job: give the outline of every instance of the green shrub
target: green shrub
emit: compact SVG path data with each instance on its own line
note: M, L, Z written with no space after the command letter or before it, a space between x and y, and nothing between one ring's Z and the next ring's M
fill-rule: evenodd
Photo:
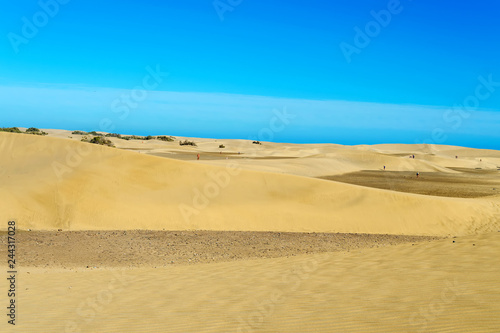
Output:
M79 131L73 131L72 134L77 135L88 135L88 134L87 132Z
M220 147L218 148L224 148L226 147L222 144L218 146Z
M38 128L30 127L32 128L28 128L26 131L27 134L42 135L47 135L49 134L45 132L38 129Z
M98 137L93 137L89 142L93 144L105 145L107 146L114 147L114 145L110 140L103 137L97 136Z
M91 131L93 132L89 132L88 134L96 136L103 137L104 135L100 133L95 132L97 131Z
M171 136L157 136L156 139L158 140L172 142L176 139L175 138Z
M12 128L0 128L0 131L4 132L17 133L22 133L22 131L18 129L20 128L14 127L10 127Z
M108 137L112 137L121 138L121 135L116 133L109 133L104 136Z
M253 144L257 144L261 145L261 142L259 141L253 141Z
M192 146L196 146L198 145L194 142L192 141L188 141L187 139L184 141L179 141L179 144L182 146L188 145Z
M122 136L121 139L128 140L145 140L145 138L144 137L132 135L133 136Z

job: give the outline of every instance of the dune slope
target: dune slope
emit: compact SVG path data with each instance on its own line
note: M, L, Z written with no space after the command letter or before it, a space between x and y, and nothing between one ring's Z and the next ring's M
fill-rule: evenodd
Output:
M457 238L454 244L450 238L422 244L407 244L361 251L235 262L186 266L171 266L158 269L65 271L56 269L24 268L21 276L22 288L18 301L20 315L15 329L5 328L9 332L262 332L498 332L500 304L499 266L495 265L500 249L500 233L495 233ZM0 282L3 291L7 288L6 282Z
M130 229L185 230L189 229L247 231L342 232L429 235L460 235L499 229L500 201L498 197L475 199L445 198L399 193L297 176L244 170L236 163L230 168L168 159L58 138L0 133L0 201L2 205L0 220L16 219L22 229L52 229L79 230L90 229L123 230Z

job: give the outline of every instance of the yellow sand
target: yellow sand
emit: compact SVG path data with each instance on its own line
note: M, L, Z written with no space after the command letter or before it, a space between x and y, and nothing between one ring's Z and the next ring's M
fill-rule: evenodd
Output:
M484 231L498 230L499 226L500 197L477 199L430 197L361 187L293 175L243 170L239 160L224 161L227 166L213 166L201 163L173 160L58 138L0 133L2 144L0 155L1 181L0 200L8 209L0 211L0 221L15 218L23 229L55 229L74 230L97 229L149 229L182 230L186 229L313 232L343 232L430 235L463 235ZM343 148L346 152L344 158L351 157L349 149Z
M34 269L24 268L20 277L19 324L15 330L6 328L5 332L444 332L497 332L500 325L500 267L497 263L500 250L500 233L456 239L457 244L448 239L413 246L409 244L357 252L186 266L173 266L159 269L72 271ZM5 289L3 281L0 288Z
M198 148L181 147L176 143L114 141L124 147L142 149L143 154L81 143L64 131L53 131L50 137L0 133L0 222L4 231L7 219L16 219L21 229L184 229L349 232L459 236L426 243L320 255L120 271L82 269L75 271L24 267L19 262L18 295L18 325L13 329L7 325L5 317L0 324L0 331L11 332L440 332L498 332L500 325L500 267L498 263L500 243L500 197L465 199L415 195L360 187L305 177L369 169L379 171L383 164L392 170L436 170L455 172L447 167L496 168L500 159L500 152L443 146L411 145L358 146L265 144L260 146L238 140L223 140L228 150L241 151L254 157L277 156L299 157L294 160L238 160L235 170L226 168L233 160L186 162L145 155L146 151L180 151L199 152L216 151L221 140L199 140ZM209 186L213 193L206 206L193 206L196 188L202 192ZM216 186L212 177L230 172L229 184ZM7 289L6 280L1 278L0 290L3 294ZM419 154L415 161L403 155ZM192 216L180 210L190 208ZM0 269L7 270L2 259Z

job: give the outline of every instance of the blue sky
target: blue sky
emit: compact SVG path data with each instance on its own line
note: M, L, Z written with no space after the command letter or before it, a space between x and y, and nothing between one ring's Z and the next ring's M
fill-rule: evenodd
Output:
M382 1L265 1L261 0L179 1L119 1L120 4L73 0L23 1L5 3L0 19L0 126L30 126L67 129L100 130L104 123L116 132L135 134L164 134L226 138L256 138L292 142L328 142L345 144L404 143L424 142L500 149L500 26L498 19L500 4L495 1L460 2L420 0ZM283 127L270 126L277 111L294 115ZM159 71L163 75L156 81L151 71Z

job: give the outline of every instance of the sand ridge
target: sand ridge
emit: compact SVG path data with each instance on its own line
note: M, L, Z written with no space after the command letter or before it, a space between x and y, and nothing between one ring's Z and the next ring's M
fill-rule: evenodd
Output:
M177 142L112 140L118 148L110 148L79 142L81 138L63 130L47 130L49 138L0 132L0 221L16 220L18 229L18 325L14 328L0 322L1 332L405 332L498 332L500 272L496 264L500 247L500 195L493 195L481 186L496 185L500 163L500 152L434 145L388 145L360 146L279 144L263 142L260 146L244 140L196 139L198 147L180 147ZM354 180L361 174L363 179L353 184L314 178L326 175ZM420 170L423 182L406 183L400 175L410 175ZM0 290L8 290L7 279L0 279ZM5 232L0 236L2 249L6 249ZM439 239L424 239L413 235L429 235ZM0 262L0 268L7 272L5 260ZM226 146L224 153L217 148L221 142ZM181 207L192 213L187 218ZM439 190L448 196L436 196Z
M0 219L17 218L22 229L108 230L152 229L157 230L217 230L240 231L317 232L339 232L446 236L470 234L482 230L496 230L499 224L500 200L496 197L473 199L431 197L369 188L294 175L246 170L233 160L233 167L211 165L163 158L58 138L0 133L0 138L7 143L0 152L1 182L0 199L9 209L0 212Z

